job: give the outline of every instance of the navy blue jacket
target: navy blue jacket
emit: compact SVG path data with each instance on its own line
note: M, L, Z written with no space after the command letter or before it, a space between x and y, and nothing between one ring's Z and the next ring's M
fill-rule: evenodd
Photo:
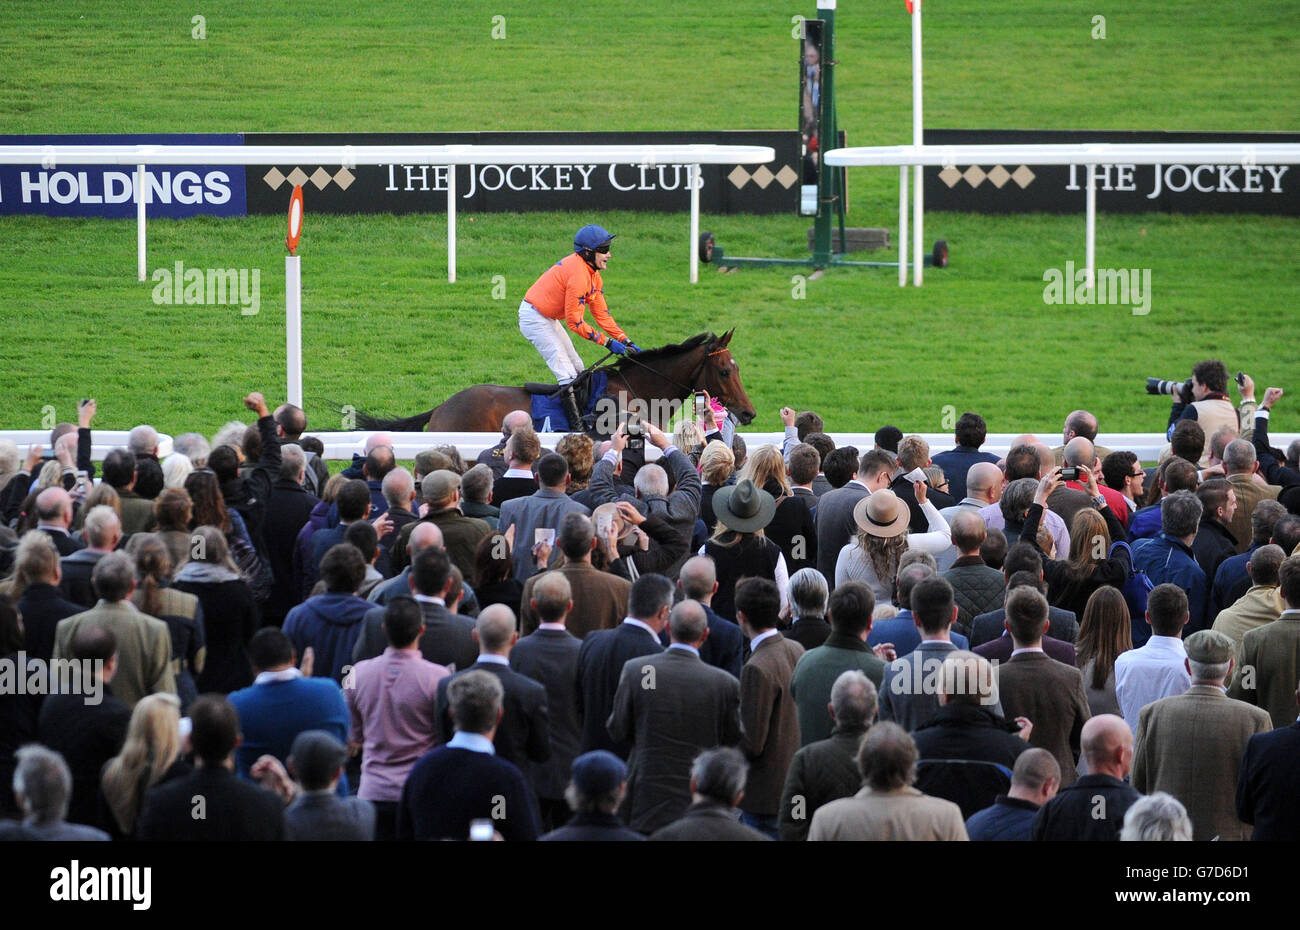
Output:
M1192 550L1180 540L1172 538L1161 532L1154 538L1142 541L1133 547L1133 569L1145 571L1153 584L1172 583L1183 589L1188 596L1190 620L1184 630L1184 637L1210 626L1215 618L1206 619L1209 602L1209 583Z
M362 628L364 616L374 605L350 593L325 593L310 598L292 609L284 620L283 631L291 640L300 659L308 645L314 648L315 654L313 676L318 677L333 677L337 683L342 683L344 666L350 664L354 646Z
M518 768L497 756L461 748L438 746L426 753L412 769L404 785L397 815L397 839L402 840L468 840L471 820L491 819L495 827L507 841L529 841L537 839L537 824L528 786Z
M1295 840L1300 837L1300 769L1294 763L1300 751L1300 722L1290 726L1252 736L1246 746L1237 782L1236 805L1238 817L1244 822L1255 825L1252 840Z
M932 464L941 468L949 482L948 494L959 502L967 496L966 477L971 466L978 462L989 462L997 464L998 457L990 453L982 452L977 448L958 445L951 450L932 456Z
M999 795L993 805L974 814L965 822L970 841L1030 841L1033 821L1039 807L1030 801Z

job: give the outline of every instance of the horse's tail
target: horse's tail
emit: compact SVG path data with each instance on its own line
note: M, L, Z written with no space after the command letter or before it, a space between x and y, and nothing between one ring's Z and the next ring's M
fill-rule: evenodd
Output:
M423 413L403 418L386 419L377 417L361 411L355 411L355 421L357 430L401 432L420 432L425 431L434 408Z

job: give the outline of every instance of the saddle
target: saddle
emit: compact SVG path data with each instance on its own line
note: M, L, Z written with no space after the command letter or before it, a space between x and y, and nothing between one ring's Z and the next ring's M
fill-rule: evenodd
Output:
M581 424L570 424L560 396L562 386L552 383L526 382L522 388L531 395L531 411L535 429L542 430L549 423L549 429L582 429ZM604 373L585 372L573 382L578 409L585 415L592 412L599 397L604 393L607 383L607 377Z

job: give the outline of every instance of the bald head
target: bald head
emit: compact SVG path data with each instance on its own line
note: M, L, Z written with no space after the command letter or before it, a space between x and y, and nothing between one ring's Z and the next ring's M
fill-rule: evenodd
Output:
M986 537L986 524L984 519L977 511L967 508L962 508L956 512L950 522L952 541L962 555L977 555Z
M1088 439L1081 437L1076 437L1065 444L1063 455L1064 465L1076 467L1081 466L1091 468L1095 459L1095 448L1093 443Z
M370 434L367 438L364 445L364 454L369 455L374 449L384 447L391 449L393 444L392 434L390 432L382 431Z
M1132 758L1133 732L1123 718L1112 714L1103 714L1091 718L1084 724L1081 735L1081 746L1090 774L1108 774L1121 779L1128 774Z
M549 623L563 622L572 604L572 589L568 578L560 571L551 571L543 574L535 581L531 593L530 604L539 617L540 622Z
M503 418L502 429L503 435L509 436L517 429L524 426L532 427L532 418L529 412L522 410L515 410L510 412Z
M1041 441L1036 440L1030 444L1037 455L1039 466L1039 472L1038 477L1040 478L1051 472L1055 465L1055 455L1047 444Z
M475 635L480 647L480 652L486 654L507 655L516 637L516 621L514 613L509 607L503 604L494 604L482 610L476 620Z
M444 537L442 531L436 524L425 522L419 522L415 524L408 540L408 554L412 563L417 553L427 548L435 548L440 549L444 548Z
M968 497L977 498L988 503L995 503L999 500L1003 474L996 464L989 462L978 462L968 470L966 480Z
M403 467L397 467L387 473L382 480L381 491L390 508L397 508L408 509L415 496L413 476L410 471Z
M72 504L70 495L61 487L51 487L42 491L36 498L36 507L39 525L44 526L60 527L66 529L70 526L72 515Z
M713 592L717 580L715 563L712 558L705 556L696 556L689 559L683 566L679 573L679 586L686 597L693 600L706 602Z
M699 647L708 634L708 620L703 608L698 602L691 600L684 600L672 609L669 619L670 635L673 642Z

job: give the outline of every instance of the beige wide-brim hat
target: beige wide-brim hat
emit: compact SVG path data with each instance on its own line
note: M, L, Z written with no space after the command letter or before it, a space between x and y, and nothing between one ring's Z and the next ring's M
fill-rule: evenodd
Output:
M867 534L884 538L890 538L906 532L910 522L910 510L906 502L900 499L893 491L882 489L871 494L858 502L853 511L853 517L858 527Z
M756 486L752 480L746 479L733 486L718 487L712 499L712 507L717 520L730 530L742 533L752 533L764 528L770 523L776 513L776 503L772 495Z
M607 525L611 520L617 528L617 539L621 542L631 534L634 528L632 524L620 514L615 501L597 506L590 516L596 529L598 539L603 538L600 529L602 525Z

